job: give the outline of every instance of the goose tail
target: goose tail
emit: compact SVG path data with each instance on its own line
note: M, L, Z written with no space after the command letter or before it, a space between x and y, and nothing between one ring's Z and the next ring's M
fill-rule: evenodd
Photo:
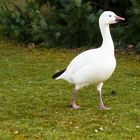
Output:
M62 70L56 73L52 76L52 79L59 80L57 79L62 79L62 77L63 73L67 70L65 69Z

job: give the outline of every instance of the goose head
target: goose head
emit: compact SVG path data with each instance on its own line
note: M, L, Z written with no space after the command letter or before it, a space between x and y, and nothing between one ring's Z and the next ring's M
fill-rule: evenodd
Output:
M99 19L99 24L106 25L117 23L117 22L125 20L125 19L121 17L116 15L114 12L110 11L106 11L102 13Z

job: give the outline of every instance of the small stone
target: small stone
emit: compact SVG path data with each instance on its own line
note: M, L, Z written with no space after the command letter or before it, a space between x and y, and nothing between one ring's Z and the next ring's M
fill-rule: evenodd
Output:
M98 131L97 129L94 130L96 134Z
M138 126L137 124L136 128L140 128L139 124Z
M77 126L74 128L78 129L80 127Z
M103 127L100 127L99 130L102 131L103 131Z
M15 131L14 134L18 134L18 131Z
M114 125L116 125L115 121L113 124Z

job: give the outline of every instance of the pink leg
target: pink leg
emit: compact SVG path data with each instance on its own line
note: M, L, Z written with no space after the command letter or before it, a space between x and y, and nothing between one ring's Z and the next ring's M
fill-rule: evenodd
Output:
M99 106L100 110L107 110L111 109L111 108L104 106L102 99L101 92L98 92L100 101L100 105Z
M111 109L111 108L104 106L104 104L102 98L102 94L101 90L103 85L103 83L99 83L101 84L98 84L97 89L100 101L100 105L99 106L100 110L107 110Z
M78 92L75 88L74 91L72 99L72 108L75 109L80 109L80 105L79 107L76 103L76 99Z

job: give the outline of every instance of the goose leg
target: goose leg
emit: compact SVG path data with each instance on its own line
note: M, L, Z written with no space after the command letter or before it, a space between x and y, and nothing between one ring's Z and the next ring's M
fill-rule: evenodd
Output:
M80 109L80 105L79 107L76 103L76 99L78 92L78 90L74 89L74 91L72 99L72 103L70 104L72 104L72 108L75 109Z
M100 101L100 105L99 106L100 110L108 110L111 109L105 106L104 105L102 98L102 89L103 83L101 83L97 85L97 89Z

